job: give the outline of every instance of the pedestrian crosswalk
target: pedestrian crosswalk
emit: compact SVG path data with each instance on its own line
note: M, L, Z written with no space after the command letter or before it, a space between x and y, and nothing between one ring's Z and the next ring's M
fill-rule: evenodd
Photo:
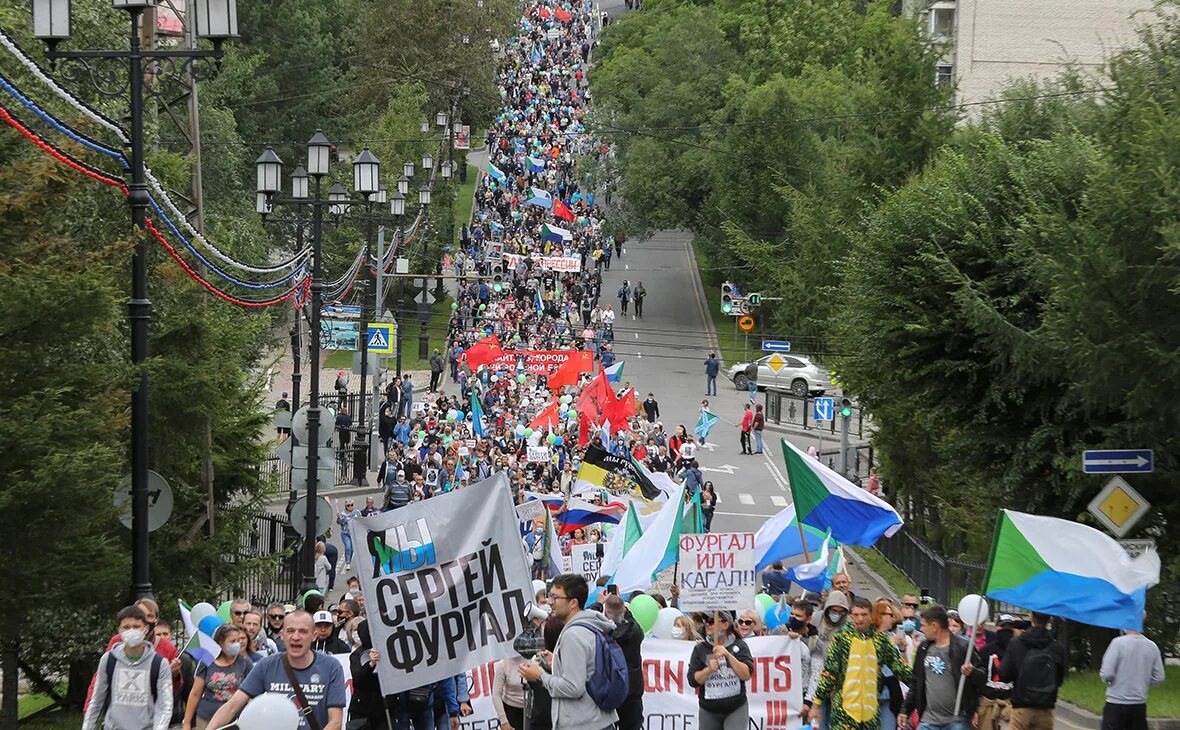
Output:
M771 495L755 495L748 493L737 493L737 500L742 505L751 506L772 507L776 510L788 506L790 503L789 497L777 494Z

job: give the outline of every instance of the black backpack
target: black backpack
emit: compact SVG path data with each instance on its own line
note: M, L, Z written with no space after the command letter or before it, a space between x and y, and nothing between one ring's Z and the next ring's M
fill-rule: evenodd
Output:
M1052 707L1056 703L1059 674L1056 661L1046 647L1029 649L1022 661L1013 692L1013 700L1019 705L1035 707Z

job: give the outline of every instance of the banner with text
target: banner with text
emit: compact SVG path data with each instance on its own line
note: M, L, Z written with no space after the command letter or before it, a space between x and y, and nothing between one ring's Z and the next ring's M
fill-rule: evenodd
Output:
M799 713L802 708L802 688L807 679L803 674L800 662L804 648L801 641L783 636L750 638L747 642L755 662L755 668L746 687L749 704L749 730L794 730L800 726ZM647 730L696 730L698 716L698 702L695 691L687 682L687 668L695 642L669 640L645 639L642 645L645 719L643 726ZM487 663L472 669L470 691L473 715L460 718L461 730L498 730L501 726L496 717L491 697L495 663ZM508 681L518 681L515 676Z
M547 375L573 357L586 358L593 358L592 353L572 350L525 350L521 351L509 351L492 361L488 366L493 371L516 370L519 365L523 365L528 373L536 375ZM592 365L587 364L586 371L592 370Z
M592 587L600 576L604 545L600 543L573 545L570 550L571 571L583 576Z
M543 270L549 270L559 272L569 272L576 273L581 271L581 259L577 256L568 257L558 256L531 256L531 260ZM517 254L503 253L502 255L508 267L515 268L525 257Z
M377 668L382 688L388 695L449 677L482 662L512 655L512 642L525 626L524 615L533 598L528 562L523 549L506 471L471 486L374 516L357 518L349 522L374 645L382 656Z
M680 595L678 606L684 612L723 610L733 610L754 605L756 587L755 578L754 533L706 533L682 535L680 541L679 581Z
M528 445L526 453L526 462L531 463L549 463L551 456L550 448L547 446L536 446Z

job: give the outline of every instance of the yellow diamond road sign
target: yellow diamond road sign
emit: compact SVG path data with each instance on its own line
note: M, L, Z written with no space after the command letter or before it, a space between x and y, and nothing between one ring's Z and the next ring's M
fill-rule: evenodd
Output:
M1150 504L1122 478L1116 476L1109 481L1104 488L1090 503L1088 509L1108 529L1119 538L1128 533L1150 508Z
M767 359L767 365L776 373L780 371L786 364L786 360L779 353L774 353Z

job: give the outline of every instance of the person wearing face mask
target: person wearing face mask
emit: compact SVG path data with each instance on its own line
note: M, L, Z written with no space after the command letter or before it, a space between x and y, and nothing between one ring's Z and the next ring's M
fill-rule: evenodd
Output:
M85 712L81 730L97 730L101 720L104 727L134 730L167 730L171 719L173 701L171 671L167 662L146 639L149 627L144 611L137 606L128 606L120 611L117 617L119 641L101 657L92 687L94 695Z
M169 638L155 636L155 629L158 624L159 610L158 604L152 599L144 598L135 602L134 606L140 609L144 615L146 624L145 639L159 655L163 657L170 669L173 683L172 689L174 693L179 690L182 681L181 672L181 663L178 659L179 651ZM107 651L111 650L122 640L120 634L116 633L108 642ZM96 679L92 678L84 708L88 706L93 696Z
M734 620L730 611L716 611L705 616L706 638L695 646L691 655L688 670L689 685L697 689L699 710L697 727L701 730L745 730L749 723L749 707L745 684L750 680L754 667L754 660L747 645L734 629Z
M615 624L615 628L611 635L623 651L628 670L628 697L617 710L619 718L617 726L618 730L639 730L644 724L643 700L644 688L642 673L642 645L644 633L619 596L612 594L607 597L603 605L603 614ZM593 542L598 530L591 530L591 538Z
M213 639L220 647L221 651L211 664L199 663L194 676L193 685L188 698L182 730L204 730L217 710L237 692L243 680L254 665L247 657L243 646L248 634L235 624L223 624L214 632Z
M696 642L701 640L693 620L687 616L680 616L675 619L671 632L671 638L675 640L682 640Z

